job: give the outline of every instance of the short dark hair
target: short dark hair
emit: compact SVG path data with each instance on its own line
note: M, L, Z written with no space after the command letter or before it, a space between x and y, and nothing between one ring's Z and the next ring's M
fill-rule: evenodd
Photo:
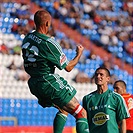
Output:
M116 80L118 81L115 81L114 85L117 83L122 83L120 84L126 88L126 84L125 81L121 80Z
M42 25L47 21L48 21L48 20L51 16L49 12L45 10L38 10L34 15L34 22L37 28L38 27Z
M102 69L106 71L107 76L109 76L110 78L111 75L109 70L105 67L100 67L96 69L95 74L98 70Z

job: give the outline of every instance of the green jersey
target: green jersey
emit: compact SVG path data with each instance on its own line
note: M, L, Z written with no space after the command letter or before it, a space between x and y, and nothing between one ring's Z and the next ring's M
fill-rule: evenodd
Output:
M121 120L129 117L129 113L127 109L126 105L123 98L118 94L110 90L108 90L102 94L98 94L97 91L95 91L85 96L84 95L83 102L83 106L87 111L88 122L89 124L90 133L119 133L118 124L119 120L120 122Z
M27 73L32 77L39 77L43 75L46 75L52 73L53 75L55 67L61 69L65 68L68 63L67 57L65 55L62 51L62 49L60 45L53 39L43 34L41 34L35 31L36 32L30 33L28 34L23 41L22 48L24 62L24 66Z
M67 58L63 52L61 47L60 44L53 39L43 34L41 34L35 31L36 32L30 33L24 38L22 46L22 50L24 62L24 66L25 70L31 77L28 81L28 83L31 93L37 97L38 99L38 103L43 107L49 107L55 105L56 105L61 108L67 104L74 96L76 92L75 88L68 84L68 83L64 78L59 76L58 74L54 74L55 67L59 68L61 70L65 68L69 62Z

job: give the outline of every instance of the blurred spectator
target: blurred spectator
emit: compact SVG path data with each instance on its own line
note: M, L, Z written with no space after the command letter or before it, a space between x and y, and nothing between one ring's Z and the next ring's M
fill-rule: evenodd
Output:
M114 69L113 66L113 62L112 64L111 60L107 59L105 59L103 63L102 65L101 63L101 67L104 67L110 70L113 69Z
M16 19L16 20L11 29L12 32L17 34L21 34L19 35L23 34L25 35L30 31L34 30L34 23L32 19L32 16L30 10L30 6L28 4L22 3L17 3L15 9L10 13L12 17Z
M16 80L27 81L29 81L27 80L31 77L25 72L23 65L21 65L16 71L15 78Z
M80 65L81 64L85 64L86 62L86 56L83 54L82 54L79 60Z
M111 73L111 78L109 83L113 85L116 80L118 80L118 77L116 75L112 74Z
M87 59L96 60L97 56L94 52L95 51L91 50L89 56L88 55Z
M21 34L19 35L24 34L25 35L30 31L34 30L35 27L34 26L31 19L27 19L27 23L23 24L22 23L18 24L14 23L11 29L12 32L16 34Z
M110 37L110 45L115 46L118 44L118 38L115 31L112 31L109 37Z
M5 54L9 54L9 49L5 44L1 44L3 45L0 45L0 53Z
M61 47L64 49L72 49L72 48L69 42L64 39L63 38L60 42Z
M130 41L125 44L127 45L124 45L125 50L129 53L132 58L133 56L133 42L131 41Z
M21 46L17 45L14 47L13 47L12 51L13 49L13 54L16 55L14 54L19 55L21 54Z
M86 0L83 0L83 10L84 14L89 14L93 9L93 5Z
M17 67L15 64L14 60L12 60L11 64L8 66L6 67L10 70L15 70L16 74L14 76L15 79L18 80L24 81L28 81L29 77L29 76L25 71L23 65L20 65L20 67Z
M19 25L15 23L12 25L11 31L16 34L18 33L18 29Z
M17 70L17 66L15 65L14 60L13 60L9 66L7 66L8 69L13 70Z
M131 0L126 0L123 5L123 9L124 11L128 11L129 15L131 16L133 12L133 1Z
M90 79L87 74L82 71L78 71L78 73L77 74L73 80L74 81L77 83L89 83L90 81Z

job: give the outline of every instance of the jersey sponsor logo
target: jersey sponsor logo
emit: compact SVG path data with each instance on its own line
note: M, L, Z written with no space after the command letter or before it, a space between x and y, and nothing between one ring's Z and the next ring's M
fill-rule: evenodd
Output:
M92 119L93 123L96 125L103 125L108 119L109 121L109 115L108 115L103 112L100 112L96 114L95 115Z
M62 53L62 55L60 57L60 62L61 66L65 63L67 59L64 53Z
M106 104L106 105L97 106L93 106L89 108L90 111L99 110L100 109L107 108L111 108L111 106Z

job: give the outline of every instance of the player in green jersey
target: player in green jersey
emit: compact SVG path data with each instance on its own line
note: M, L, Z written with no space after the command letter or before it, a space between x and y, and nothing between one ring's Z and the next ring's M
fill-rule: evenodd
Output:
M108 89L108 83L110 79L110 73L108 69L107 68L99 67L95 72L95 83L97 86L97 90L83 97L83 107L85 108L87 112L87 116L89 125L90 133L119 133L119 130L118 125L120 128L120 133L126 133L126 123L125 119L129 117L129 113L127 109L126 105L122 96Z
M87 114L84 108L80 105L78 101L75 97L76 92L75 88L68 84L68 83L64 78L59 76L59 75L54 73L55 69L55 67L59 68L60 70L64 69L68 72L70 72L78 62L82 54L83 50L84 49L82 45L77 46L75 58L69 61L68 61L66 56L63 52L61 47L60 44L46 34L50 31L49 30L51 25L51 15L45 10L40 10L35 13L34 17L34 21L36 26L36 30L34 32L27 34L23 41L22 48L23 57L24 61L24 66L25 70L31 77L28 82L29 87L32 94L36 96L38 99L38 103L43 107L49 107L53 106L60 110L59 111L56 116L54 120L54 133L62 133L66 120L68 113L72 114L76 119L76 127L77 133L88 133L89 131L87 119Z

